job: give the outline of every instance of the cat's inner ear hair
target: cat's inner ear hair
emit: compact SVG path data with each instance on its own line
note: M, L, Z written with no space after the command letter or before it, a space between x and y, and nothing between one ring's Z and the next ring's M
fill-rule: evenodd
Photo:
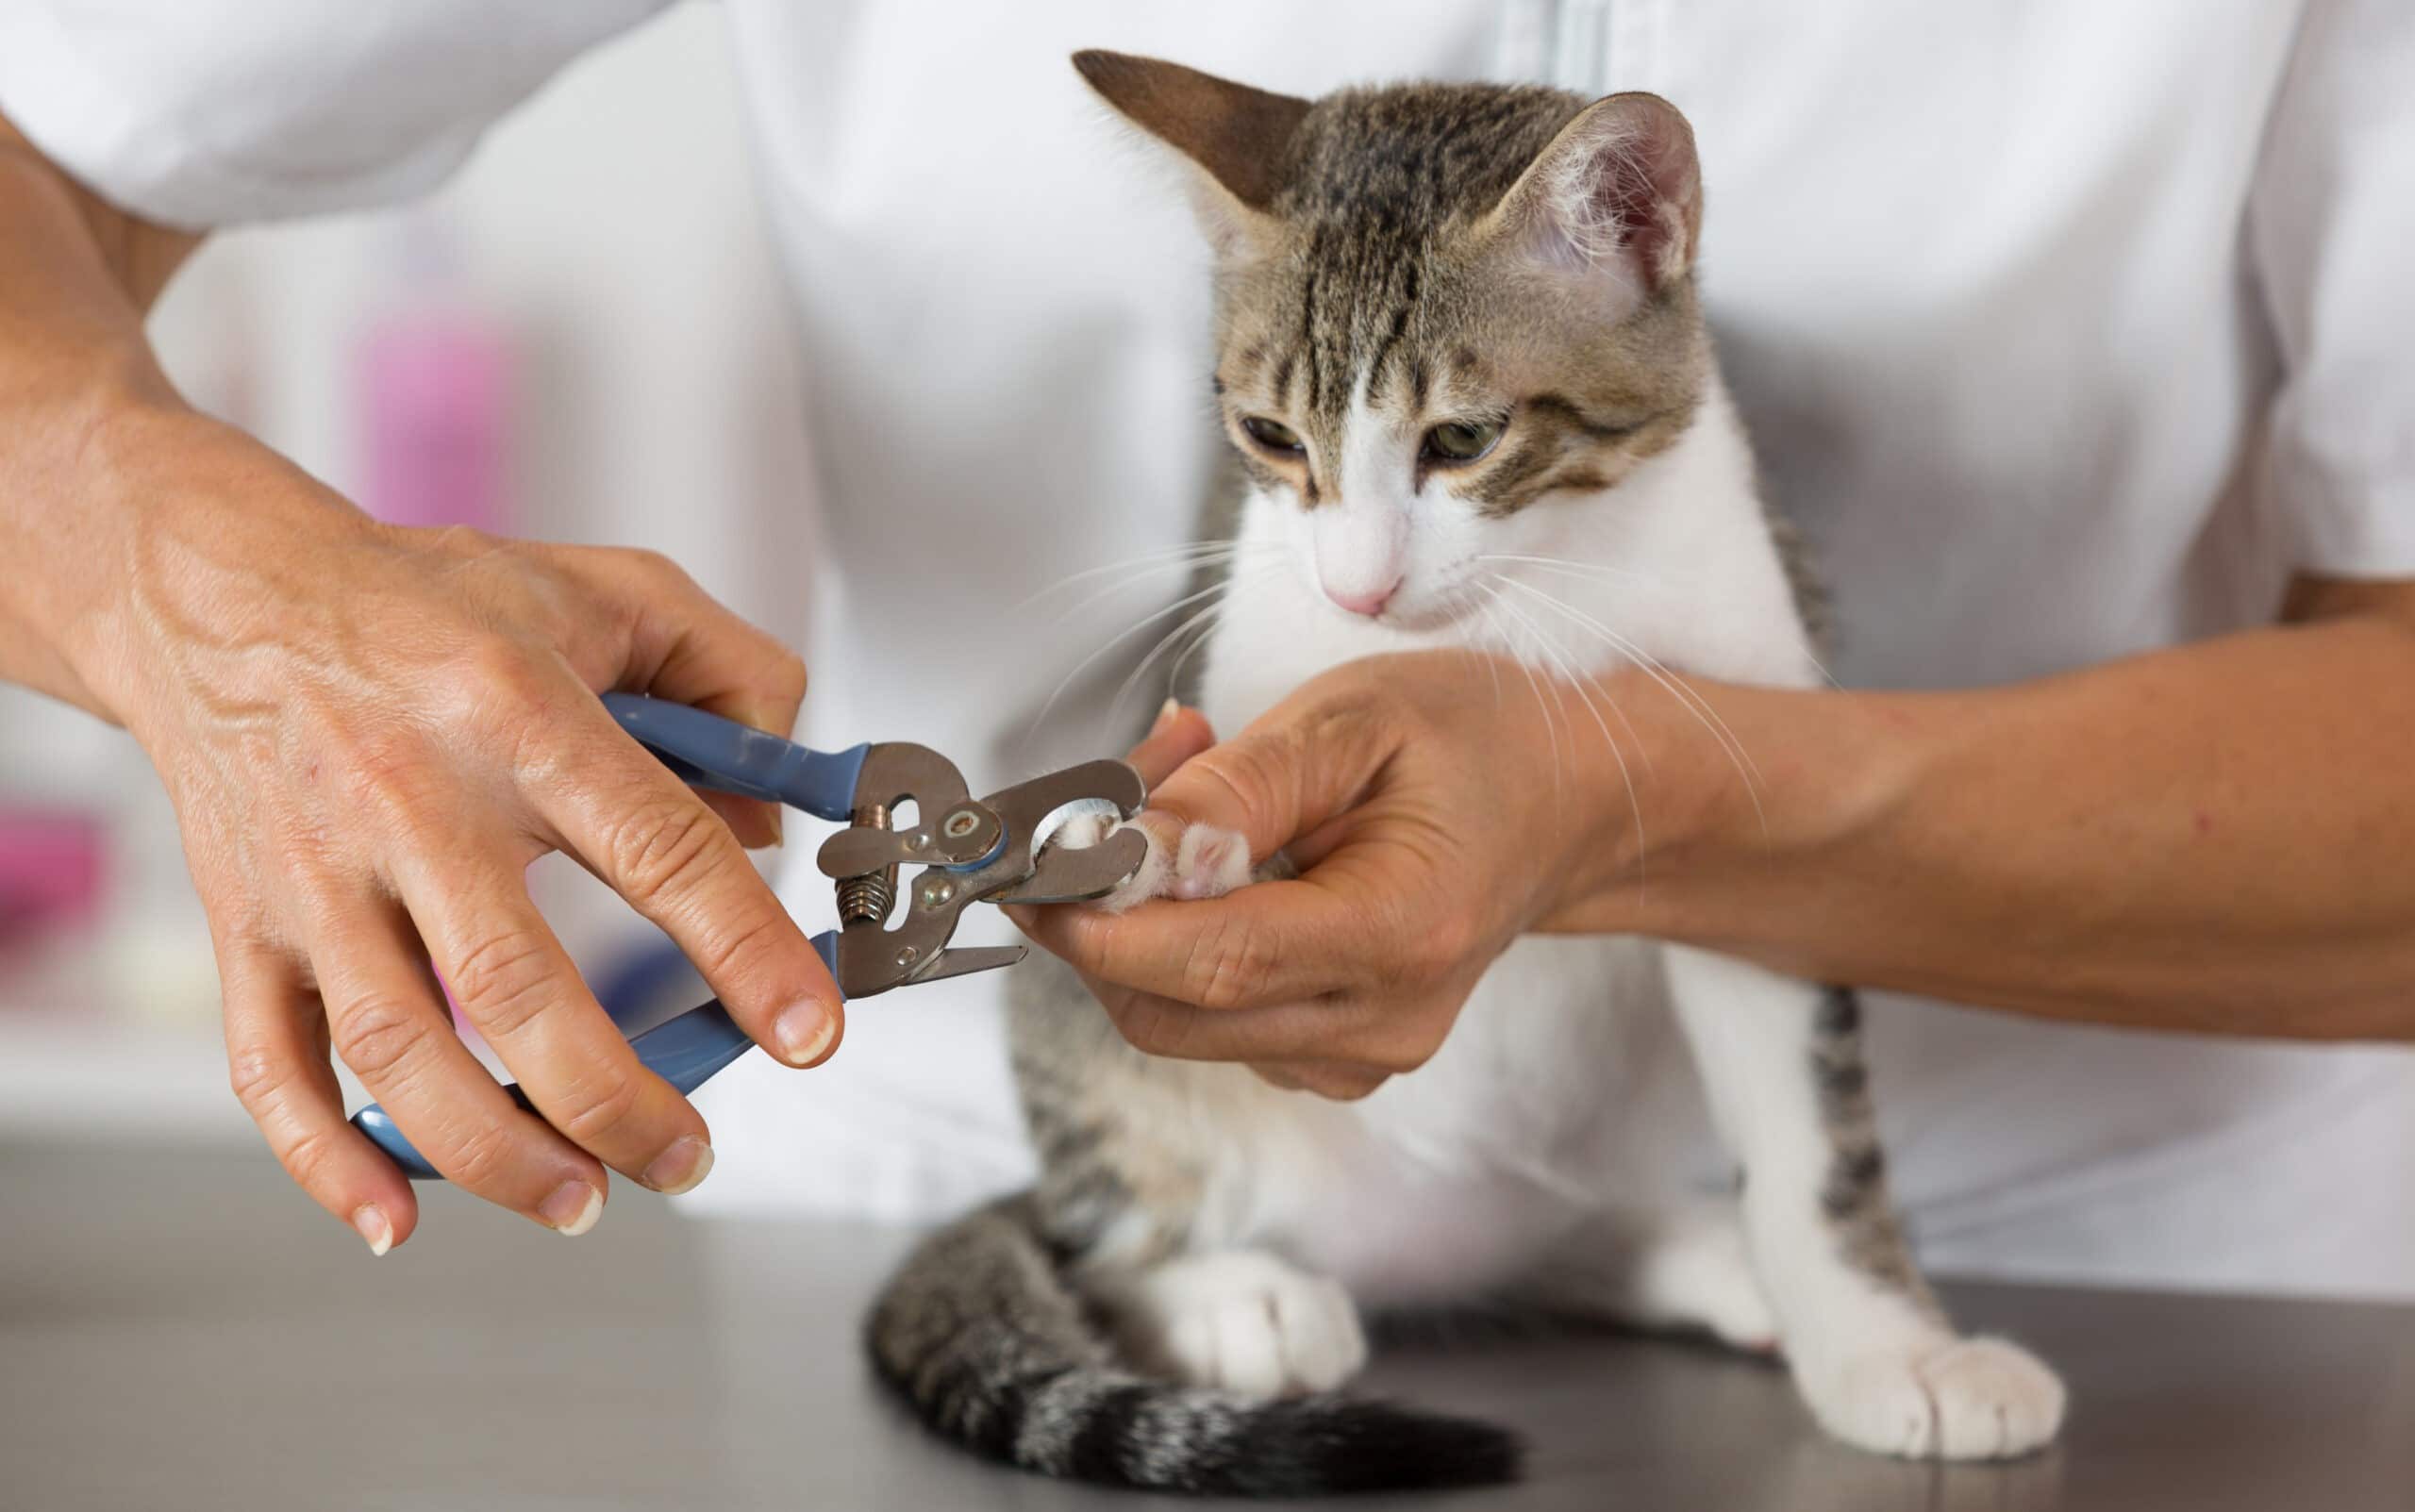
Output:
M1273 205L1282 186L1287 148L1311 102L1263 91L1166 61L1099 50L1074 53L1074 66L1102 99L1136 125L1180 154L1193 167L1193 200L1205 229L1221 253L1231 253L1246 242L1270 243L1275 231Z
M1679 110L1657 95L1636 91L1598 100L1569 121L1528 166L1488 218L1491 231L1516 238L1520 245L1548 263L1570 271L1616 270L1647 292L1662 291L1685 279L1693 262L1702 217L1701 179L1691 129Z

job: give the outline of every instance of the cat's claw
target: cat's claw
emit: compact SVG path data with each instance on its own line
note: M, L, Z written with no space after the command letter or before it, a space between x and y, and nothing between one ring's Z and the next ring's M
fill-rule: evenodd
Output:
M2026 1454L2049 1441L2059 1428L2066 1406L2066 1391L2058 1376L2027 1351L2006 1340L1983 1338L1942 1341L1874 1353L1848 1362L1824 1381L1805 1382L1805 1394L1823 1425L1834 1436L1860 1448L1902 1457L1979 1461Z

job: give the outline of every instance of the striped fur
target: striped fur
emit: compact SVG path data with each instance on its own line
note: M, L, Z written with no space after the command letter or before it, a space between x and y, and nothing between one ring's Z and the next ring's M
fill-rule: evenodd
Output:
M881 1375L934 1430L985 1457L1041 1473L1127 1488L1207 1495L1281 1497L1395 1488L1491 1484L1515 1477L1516 1441L1498 1429L1368 1400L1328 1396L1256 1403L1227 1392L1174 1386L1122 1367L1041 1239L1033 1201L1027 1194L987 1206L924 1240L887 1286L867 1324L867 1347Z

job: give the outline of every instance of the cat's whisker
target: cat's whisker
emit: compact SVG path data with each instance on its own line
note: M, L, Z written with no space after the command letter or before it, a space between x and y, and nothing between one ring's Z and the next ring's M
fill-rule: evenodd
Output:
M1539 647L1557 672L1556 682L1566 682L1592 720L1617 765L1629 803L1637 839L1638 883L1640 889L1649 884L1643 859L1646 848L1646 831L1637 785L1623 746L1612 734L1594 698L1595 690L1589 680L1578 673L1562 649L1543 634L1540 624L1536 628ZM1613 698L1612 710L1636 742L1650 772L1650 756ZM1514 606L1503 605L1516 614Z
M1556 810L1562 805L1561 760L1557 730L1552 720L1552 709L1557 708L1562 718L1566 718L1566 707L1558 690L1557 680L1546 673L1539 678L1535 668L1524 656L1517 654L1513 648L1513 656L1526 673L1530 685L1535 690L1539 707L1543 713L1554 757L1554 790ZM1534 638L1539 647L1544 643L1541 625L1513 603L1504 599L1499 601L1499 606ZM1550 690L1550 706L1543 705L1545 688ZM1574 750L1574 727L1571 723L1571 749Z
M1232 552L1211 557L1174 558L1130 571L1135 575L1115 581L1091 593L1075 604L1058 612L1056 619L1059 624L1072 620L1094 606L1138 585L1136 579L1175 569L1195 572L1203 568L1224 567L1228 571L1241 559L1241 549L1237 544ZM1121 572L1128 571L1119 564L1110 570Z
M1077 584L1109 573L1153 572L1224 558L1243 549L1241 543L1236 541L1194 542L1164 548L1078 571L1046 585L1015 605L1012 612L1020 613Z
M1186 595L1144 616L1122 631L1101 642L1078 661L1058 682L1031 722L1024 736L1026 740L1034 739L1072 683L1099 659L1119 645L1167 616L1175 614L1204 599L1222 593L1228 585L1220 582Z
M1175 657L1168 672L1169 690L1179 690L1182 685L1183 670L1189 659L1205 646L1224 623L1224 612L1227 606L1221 600L1216 606L1217 617L1208 623Z
M1502 562L1541 567L1576 576L1607 580L1624 578L1660 587L1681 586L1667 574L1617 565L1581 562L1544 555L1504 553L1481 553L1473 559L1479 562Z
M1763 784L1758 769L1738 737L1704 696L1641 647L1596 619L1529 584L1510 578L1507 585L1522 590L1594 634L1669 693L1713 736L1743 781L1765 836L1769 826L1761 796Z
M1479 554L1474 561L1505 561L1522 563L1581 579L1607 581L1616 578L1632 578L1676 590L1681 585L1663 574L1649 573L1633 569L1604 564L1591 564L1543 556L1514 554ZM1814 639L1798 627L1791 631L1792 638L1814 672L1832 689L1842 690L1843 686L1820 657Z
M1103 710L1101 739L1103 743L1109 739L1116 710L1145 675L1152 665L1188 633L1204 624L1212 629L1213 621L1223 607L1223 601L1232 583L1228 579L1211 586L1215 594L1202 609L1185 619L1158 640L1118 688Z

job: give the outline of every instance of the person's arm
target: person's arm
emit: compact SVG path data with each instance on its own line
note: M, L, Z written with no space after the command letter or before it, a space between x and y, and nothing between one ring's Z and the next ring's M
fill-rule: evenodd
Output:
M1484 967L1522 931L1641 933L1713 947L1810 978L1909 989L2040 1015L2136 1026L2306 1038L2415 1038L2415 584L2307 583L2292 596L2293 623L2000 690L1937 693L1807 692L1694 683L1757 775L1750 784L1721 740L1674 696L1639 675L1601 680L1635 732L1619 731L1637 800L1597 727L1453 652L1371 659L1315 679L1244 733L1185 764L1152 796L1153 808L1244 833L1257 857L1289 846L1305 872L1208 902L1154 903L1119 916L1064 907L1025 916L1034 937L1085 972L1134 1042L1158 1054L1250 1061L1278 1080L1347 1096L1431 1055Z
M726 800L708 807L618 730L593 692L639 688L785 733L805 690L802 663L650 554L547 546L379 525L260 444L184 407L145 345L142 313L197 240L125 215L77 185L0 121L0 673L122 723L142 742L175 803L191 870L213 927L233 1087L294 1179L379 1251L408 1237L418 1213L408 1181L344 1120L327 1052L341 1055L437 1168L474 1192L564 1232L580 1233L600 1213L608 1166L663 1190L691 1187L710 1166L709 1132L685 1099L636 1061L531 904L522 873L545 850L570 851L678 941L746 1030L791 1065L818 1062L837 1042L841 1010L826 971L741 851L777 834L770 808ZM452 1033L438 974L544 1115L520 1111Z

